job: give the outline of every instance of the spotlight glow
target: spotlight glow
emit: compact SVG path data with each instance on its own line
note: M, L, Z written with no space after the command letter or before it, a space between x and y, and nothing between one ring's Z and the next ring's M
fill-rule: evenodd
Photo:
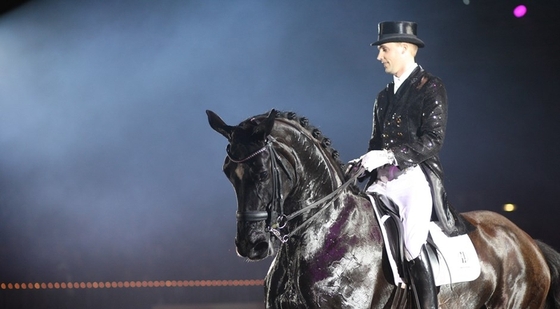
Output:
M515 204L507 203L509 204L504 204L503 206L503 210L506 212L511 212L515 211L517 207L516 206Z
M527 9L525 5L518 5L513 11L514 16L518 18L520 18L526 15L527 11Z

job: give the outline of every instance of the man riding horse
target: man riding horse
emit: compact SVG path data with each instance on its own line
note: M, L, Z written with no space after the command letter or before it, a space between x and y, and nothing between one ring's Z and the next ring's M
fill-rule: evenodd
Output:
M368 153L357 160L368 170L372 180L367 190L385 195L394 201L396 210L404 224L403 238L406 249L406 263L412 275L404 274L404 280L418 296L414 299L402 298L404 290L394 286L384 272L383 255L385 244L380 222L373 215L372 202L352 185L357 175L347 176L330 141L304 117L273 110L268 113L251 117L237 125L228 125L215 113L207 111L210 126L228 140L223 170L235 189L237 202L235 247L240 256L256 261L275 255L265 279L265 307L272 309L300 308L361 309L402 308L417 300L419 308L437 308L438 300L444 308L533 309L560 308L560 254L544 243L536 241L504 216L488 211L473 211L458 215L447 203L442 183L442 171L438 155L444 136L447 117L447 97L441 80L425 72L414 60L417 49L425 44L416 36L416 24L409 22L380 23L378 41L372 44L380 47L378 58L394 79L377 97L374 112L374 127ZM432 274L426 255L427 224L433 212L439 221L443 231L450 235L468 233L480 262L480 273L474 280L441 285L437 297Z
M366 170L370 180L367 186L367 191L384 195L395 203L403 225L403 239L408 270L421 308L437 308L437 294L432 271L426 251L429 223L434 213L444 232L449 236L467 233L472 227L447 203L446 194L442 184L443 172L438 154L442 146L445 134L448 108L446 91L441 79L430 74L414 61L418 49L424 47L424 42L417 37L417 23L405 21L395 22L383 22L378 25L378 40L370 45L378 47L378 60L383 64L385 72L393 76L393 82L389 83L378 95L374 104L373 119L373 129L367 153L350 163L360 163Z

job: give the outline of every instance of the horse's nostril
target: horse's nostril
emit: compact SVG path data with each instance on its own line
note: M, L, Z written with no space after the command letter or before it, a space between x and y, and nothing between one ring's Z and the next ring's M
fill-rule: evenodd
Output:
M255 245L254 250L255 252L260 254L264 253L268 251L268 242L262 241L264 242L259 242L259 243Z

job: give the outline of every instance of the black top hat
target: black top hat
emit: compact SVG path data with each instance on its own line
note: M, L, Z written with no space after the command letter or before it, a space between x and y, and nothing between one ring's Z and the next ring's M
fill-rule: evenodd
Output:
M379 23L378 28L378 41L371 43L371 46L379 45L390 42L405 42L414 44L421 48L424 47L424 42L417 37L417 25L415 22L403 21L393 21L389 22L383 22Z

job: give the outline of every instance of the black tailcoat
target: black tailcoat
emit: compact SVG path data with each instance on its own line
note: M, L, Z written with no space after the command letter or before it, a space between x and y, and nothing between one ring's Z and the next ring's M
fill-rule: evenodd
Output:
M403 83L394 94L394 83L388 84L386 88L378 94L374 108L373 130L368 150L376 150L387 149L393 152L399 168L403 169L417 165L421 167L431 187L434 204L434 212L445 233L451 236L465 233L472 228L448 203L443 185L443 171L438 154L443 144L446 129L448 105L446 91L441 79L428 73L418 66Z

